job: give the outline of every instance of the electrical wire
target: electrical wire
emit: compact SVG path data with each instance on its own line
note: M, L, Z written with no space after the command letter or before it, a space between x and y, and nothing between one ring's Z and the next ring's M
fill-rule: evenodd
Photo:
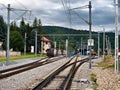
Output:
M25 8L23 9L28 9L24 6L26 5L22 5L24 4L19 1L19 0L15 0L23 7Z
M69 10L71 6L70 5L70 0L61 0L62 5L64 9L66 16L70 26L71 28L71 22L72 24L71 19L71 14L70 10Z

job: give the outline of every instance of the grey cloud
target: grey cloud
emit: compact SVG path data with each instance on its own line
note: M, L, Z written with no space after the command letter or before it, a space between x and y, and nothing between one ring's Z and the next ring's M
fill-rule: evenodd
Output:
M67 4L68 5L69 5L69 1L70 1L71 8L74 7L78 7L86 5L88 5L89 1L88 0L45 0L47 6L42 5L41 3L37 4L37 2L40 0L35 0L35 2L32 0L28 2L30 3L28 5L27 3L27 8L31 8L33 11L34 16L38 17L42 20L43 24L53 23L51 24L55 25L70 26L70 20L71 22L72 27L79 27L80 25L83 26L87 26L87 24L77 16L78 15L73 12L72 11L70 15L69 12L65 10L63 6L61 1L68 1ZM101 25L106 24L104 25L110 24L114 24L115 20L115 9L113 5L113 0L90 0L92 1L92 24L95 25ZM89 20L88 15L88 9L83 10L79 9L75 11L80 15L80 16L86 20ZM19 6L15 5L13 5L17 7L15 8L19 8L20 4ZM107 5L105 4L108 4L112 6L110 7ZM14 18L13 14L11 18L14 19L13 16ZM32 6L31 3L33 2L34 2ZM119 8L119 12L120 14L120 10ZM120 2L120 0L119 0L119 4ZM120 18L119 21L120 23ZM105 3L103 2L105 1ZM49 3L50 1L50 5ZM71 19L70 17L71 15ZM32 19L34 19L33 17ZM65 2L64 3L65 5ZM120 8L120 5L119 6Z

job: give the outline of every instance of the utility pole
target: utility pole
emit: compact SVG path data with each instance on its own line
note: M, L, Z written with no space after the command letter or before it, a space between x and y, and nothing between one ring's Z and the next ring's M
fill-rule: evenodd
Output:
M89 36L90 44L89 49L90 49L89 62L89 69L91 69L91 63L92 65L91 60L91 50L92 46L91 48L92 40L91 29L92 23L91 12L92 4L91 6L91 1L89 1L89 5L81 6L83 7L78 7L70 9L71 10L82 8L87 8L85 7L89 8L89 21L88 21L83 18L78 14L77 15L85 22L89 25Z
M7 38L6 42L7 40L6 51L6 65L8 65L9 61L10 53L10 49L9 51L10 47L10 11L16 11L14 10L21 11L28 11L30 10L17 9L12 8L11 9L10 4L8 4L7 11ZM22 15L24 15L23 13Z
M43 41L41 39L41 55L43 52Z
M119 67L118 54L118 47L119 49L118 44L119 46L118 41L118 0L116 0L115 3L115 29L116 27L115 34L115 65L114 70L115 68L115 73L118 73L119 71Z
M9 52L9 47L10 41L9 43L10 39L10 4L8 4L7 13L8 14L7 17L7 44L6 57L6 65L8 65L9 61L9 56L10 50Z
M111 52L111 45L110 38L108 36L108 41L109 53L108 53L110 56Z
M56 41L54 41L54 49L56 49Z
M59 42L59 51L60 49L60 40Z
M106 47L107 53L106 54L108 55L109 48L108 47L108 36L106 34Z
M66 59L68 55L68 39L66 39Z
M37 31L35 31L35 57L37 54Z
M91 7L92 9L91 1L89 1L89 39L91 40L92 39L91 30L92 21L91 20ZM90 47L89 45L90 50L89 63L89 68L90 70L92 65L91 64L91 47L92 49L91 45L91 41L90 43Z
M103 26L103 61L105 61L105 28Z
M83 46L82 43L82 36L81 38L81 56L82 54L83 47L82 46Z
M56 41L54 41L54 55L58 54L57 53L56 50L57 52L56 47Z
M26 55L26 33L25 31L24 42L24 55Z
M100 57L100 33L98 31L98 61Z

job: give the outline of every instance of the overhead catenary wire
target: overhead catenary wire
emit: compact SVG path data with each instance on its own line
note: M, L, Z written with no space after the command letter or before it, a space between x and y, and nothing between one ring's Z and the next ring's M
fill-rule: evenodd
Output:
M24 4L19 1L19 0L16 0L24 9L28 9L24 6L26 5L22 5Z
M75 10L71 11L73 12L81 19L86 23L89 24L89 22L82 17L83 16L79 15L80 14L75 11Z
M28 17L29 20L31 15L31 10L28 10L20 1L16 0L21 6L24 7L24 9L10 8L10 11L12 11L12 13L11 14L14 13L14 15L16 15L16 18L14 20L12 20L13 23L13 21L16 22L17 20L21 19L21 17L23 17L25 14L27 14L27 12L30 12L30 13L28 13L29 15L26 15ZM0 11L3 12L3 16L5 16L6 14L5 14L6 13L6 10L8 7L1 3L0 4L2 6L2 8L0 8ZM23 12L22 14L20 13L19 14L17 13L18 11ZM24 11L24 12L23 11ZM7 16L6 16L7 17ZM29 16L29 17L28 16ZM4 17L5 18L5 17Z
M68 23L69 22L71 28L71 22L72 24L71 19L71 12L69 10L70 6L71 8L70 4L70 0L61 0L62 5L64 9L67 19Z

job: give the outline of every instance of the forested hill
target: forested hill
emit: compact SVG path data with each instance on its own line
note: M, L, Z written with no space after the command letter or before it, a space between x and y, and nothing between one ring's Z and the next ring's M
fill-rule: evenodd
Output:
M87 34L90 33L86 30L77 30L63 27L55 26L43 26L43 30L48 34Z
M83 39L83 43L87 45L87 41L89 38L89 31L85 30L77 30L63 27L53 26L43 26L42 28L44 32L45 30L46 34L80 34L80 36L68 36L70 37L65 36L61 36L57 37L59 36L52 37L54 36L50 37L52 36L49 37L51 40L63 43L65 42L65 39L69 38L69 45L72 50L72 48L76 48L80 47L81 41L81 37ZM92 37L94 40L94 45L93 49L96 50L97 50L98 42L98 32L92 32ZM106 35L109 39L109 41L111 44L112 45L111 48L114 48L114 35L116 35L112 32L106 32ZM103 32L100 32L100 47L102 50L103 45L102 47L103 41Z

